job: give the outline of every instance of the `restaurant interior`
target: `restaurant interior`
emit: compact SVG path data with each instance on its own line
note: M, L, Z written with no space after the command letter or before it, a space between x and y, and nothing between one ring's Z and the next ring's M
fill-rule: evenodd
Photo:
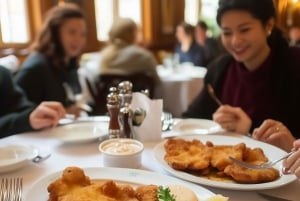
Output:
M216 88L209 89L206 82L206 76L212 60L200 63L180 59L176 49L179 40L178 27L183 21L195 28L200 20L206 22L207 28L206 36L212 38L218 43L219 56L227 53L220 40L222 32L217 23L216 18L219 0L0 0L0 65L8 69L13 79L17 77L25 61L32 53L32 45L38 36L44 22L46 13L53 8L70 4L76 4L84 14L86 25L86 42L80 53L77 72L81 92L76 94L68 87L64 86L66 99L70 100L81 112L66 109L66 114L53 125L42 129L34 129L2 136L1 123L2 114L0 111L0 201L99 201L110 200L123 201L127 200L146 201L269 201L300 201L300 167L297 175L285 170L283 160L291 155L298 156L298 166L300 162L300 150L290 152L286 149L253 137L255 129L251 128L242 134L236 130L228 129L211 118L185 118L183 114L203 90L208 91L209 95L216 107L224 107ZM154 59L155 71L159 81L149 77L149 73L117 74L99 75L99 70L104 61L103 56L112 40L110 29L119 18L131 19L137 28L135 45L148 52ZM300 44L300 0L273 0L276 11L276 26L281 29L287 41L291 41L290 30L294 27L298 27ZM281 158L269 168L246 168L235 164L228 156L256 165ZM283 123L275 121L278 129L290 132Z

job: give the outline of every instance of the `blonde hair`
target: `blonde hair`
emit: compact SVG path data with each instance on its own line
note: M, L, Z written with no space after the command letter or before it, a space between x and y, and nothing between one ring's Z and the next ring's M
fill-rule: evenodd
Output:
M136 23L131 19L129 18L120 18L114 22L109 32L109 38L111 43L114 43L119 41L120 40L123 42L131 44L135 42L136 37L137 27Z
M103 58L101 66L107 66L117 57L120 50L126 46L134 44L136 39L137 27L136 23L131 19L129 18L119 18L113 23L109 32L109 40L110 44L104 49L103 53L105 54L105 58Z

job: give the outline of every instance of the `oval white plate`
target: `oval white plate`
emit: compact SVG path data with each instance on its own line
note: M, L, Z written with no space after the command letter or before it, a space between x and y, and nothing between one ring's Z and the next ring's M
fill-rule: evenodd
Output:
M242 184L226 182L210 180L202 177L195 176L191 174L181 171L176 170L172 168L168 165L164 159L165 154L164 143L167 141L164 141L155 146L154 151L154 157L163 168L170 173L175 176L182 179L204 185L220 188L234 190L257 190L270 189L282 186L290 183L297 179L294 175L281 175L279 179L271 182L256 184ZM286 152L274 146L258 141L252 139L244 136L236 136L210 135L196 135L192 136L185 136L179 137L186 140L198 139L203 142L210 141L217 145L232 145L243 142L249 147L259 147L263 149L267 157L271 160L277 159L278 157L286 154ZM282 161L274 167L281 170L282 165Z
M108 122L100 122L94 121L96 122L84 122L67 124L62 126L60 126L50 129L44 132L48 132L48 135L53 137L59 140L64 143L84 143L97 140L101 137L102 137L108 134Z
M154 184L157 185L172 185L177 184L182 185L189 188L196 193L199 200L205 200L215 195L214 193L198 185L197 185L177 179L176 178L148 171L142 170L122 168L112 168L94 167L89 168L84 168L85 174L92 179L96 179L113 180L121 183L126 182L133 186ZM49 175L41 179L31 186L26 196L25 200L32 201L36 201L47 200L48 198L47 186L56 179L60 177L63 171L59 171Z
M222 130L219 124L211 120L205 119L183 119L173 126L173 131L175 131L179 133L184 135L185 134L193 135L194 134L210 134L219 132Z
M13 171L18 169L22 167L28 163L28 161L32 159L38 155L38 149L35 148L31 146L13 145L9 145L4 147L0 147L0 173Z

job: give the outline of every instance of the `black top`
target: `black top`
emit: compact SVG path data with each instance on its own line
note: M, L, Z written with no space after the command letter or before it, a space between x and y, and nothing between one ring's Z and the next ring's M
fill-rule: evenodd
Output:
M300 137L300 124L298 118L300 111L300 92L299 88L300 84L300 48L289 48L289 59L290 65L282 66L278 68L271 64L270 75L270 88L272 99L272 103L269 103L273 109L272 114L268 118L274 119L283 122L291 131L295 137ZM218 59L209 66L204 81L204 88L188 108L188 110L183 113L182 117L212 119L212 115L216 110L219 107L209 95L207 89L207 83L211 84L215 90L216 95L220 98L222 93L224 93L223 88L226 73L233 60L231 56L227 55ZM252 129L258 127L263 122L253 122Z
M0 112L0 138L8 136L17 133L33 130L29 123L29 116L30 112L34 109L34 105L28 101L22 92L21 89L14 85L10 72L4 67L0 66L0 103L1 107Z
M43 101L56 101L61 102L65 107L72 103L68 100L65 89L62 83L67 83L71 88L74 94L81 93L81 88L79 82L77 71L77 67L71 64L67 66L60 68L54 68L50 61L43 55L39 53L33 53L25 60L20 70L15 77L16 83L23 89L27 96L29 100L37 104L41 103Z

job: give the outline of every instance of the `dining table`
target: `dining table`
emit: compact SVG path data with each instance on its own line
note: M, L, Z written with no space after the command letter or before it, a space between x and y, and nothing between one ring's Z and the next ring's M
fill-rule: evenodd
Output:
M53 137L53 133L49 136L49 130L46 130L22 133L15 134L8 137L0 138L0 148L10 145L19 145L36 147L39 151L39 155L44 156L50 153L52 155L47 160L37 163L30 161L21 168L11 171L0 173L0 178L10 178L23 177L23 201L31 201L25 199L33 185L42 178L54 172L61 171L65 168L71 166L77 166L82 168L95 167L100 169L104 167L103 162L103 156L99 151L98 147L101 141L105 140L108 136L104 135L94 140L72 143L66 143L57 137ZM266 200L257 194L257 191L295 201L300 201L300 180L296 180L288 184L279 187L262 190L234 190L214 187L197 184L216 194L220 194L226 197L229 197L229 201L264 201ZM158 174L167 175L171 177L175 177L168 172L155 160L153 150L156 145L164 141L166 139L162 139L159 141L143 142L144 146L144 150L142 156L142 164L140 169L157 173ZM91 125L92 126L96 125L94 121ZM172 133L173 130L165 132ZM78 122L79 126L82 123Z
M170 112L173 116L178 118L181 117L182 113L187 110L189 105L201 91L204 85L204 78L206 74L207 70L205 67L200 66L186 65L182 64L175 67L166 67L163 65L158 65L156 69L159 76L161 80L161 85L155 89L155 98L161 98L163 101L163 107L164 111Z

